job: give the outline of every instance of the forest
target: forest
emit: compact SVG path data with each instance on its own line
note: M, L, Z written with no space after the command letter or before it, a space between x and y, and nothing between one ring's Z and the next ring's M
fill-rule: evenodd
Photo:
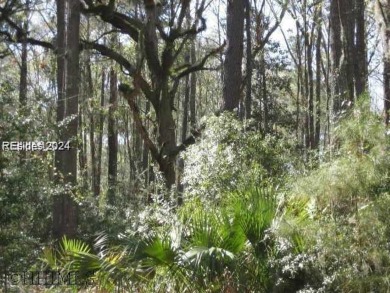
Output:
M390 292L390 0L0 0L0 292L222 292L227 293L260 292Z

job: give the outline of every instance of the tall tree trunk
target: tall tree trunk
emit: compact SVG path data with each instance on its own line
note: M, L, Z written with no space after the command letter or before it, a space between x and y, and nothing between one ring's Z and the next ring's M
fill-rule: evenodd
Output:
M65 90L66 62L65 56L66 46L66 19L65 21L66 13L66 1L62 0L57 0L57 37L56 41L57 51L57 98L57 113L56 117L57 127L62 122L65 117L65 98L66 94ZM56 195L53 200L53 208L52 212L53 218L53 236L58 239L60 239L64 232L63 226L65 221L63 213L64 199L65 195ZM63 178L64 152L56 150L55 155L56 182L60 184L63 182ZM58 136L62 141L64 129L61 126L59 130Z
M384 65L383 73L384 87L384 114L385 124L388 126L390 123L390 0L387 0L385 4L382 4L382 10L384 22L385 22L384 37L383 44L384 42L384 55L383 59Z
M181 142L184 143L187 137L188 121L188 111L191 92L190 75L187 75L185 79L184 89L185 93L184 94L184 98L182 108L183 116L182 125ZM178 204L181 205L183 201L182 200L182 195L184 191L184 187L181 181L182 175L184 171L184 162L183 158L178 158L177 165L177 178L176 187L178 191ZM192 52L187 52L185 58L187 63L189 63L191 58L191 53ZM190 50L191 51L191 47Z
M115 192L117 180L117 168L118 146L118 136L116 119L115 115L116 115L118 95L117 88L117 76L115 70L112 68L110 72L110 94L109 107L108 130L108 189L107 200L110 205L114 205L115 201Z
M27 42L26 38L27 38L26 32L23 36L22 42L21 61L20 73L19 94L19 103L23 113L26 109L25 108L27 104L27 76L28 72L27 63L27 56L28 52L27 47ZM26 20L23 26L24 31L27 32L28 30L28 25Z
M87 80L88 84L88 89L89 99L89 124L90 122L89 129L90 153L91 161L91 180L92 192L96 198L99 194L100 190L97 186L97 175L98 171L97 160L96 144L95 137L95 116L93 88L92 70L91 69L90 57L88 56L86 67Z
M105 116L103 113L105 105L105 94L106 74L105 69L102 69L101 83L100 98L100 109L99 113L98 134L97 150L96 165L96 171L95 178L94 193L95 197L100 195L101 185L101 178L102 162L103 140L104 124Z
M176 136L175 132L176 128L172 113L172 107L171 100L172 98L168 90L168 80L163 80L161 84L163 84L160 103L160 108L159 112L157 116L159 128L159 135L158 140L161 147L160 154L161 152L162 164L160 165L160 169L163 173L165 177L167 186L170 188L175 183L176 179L175 164L175 157L171 154L176 148Z
M366 54L366 46L365 11L365 0L356 0L355 11L355 20L356 26L354 30L356 35L355 38L356 42L354 51L355 53L352 58L355 65L355 90L357 98L367 90L368 76L368 64Z
M144 173L145 171L145 179L144 184L145 182L145 187L148 187L150 181L150 177L152 170L152 168L150 168L149 159L149 151L146 144L144 142L143 146L142 163L142 169ZM150 111L150 106L151 106L149 101L146 101L145 110L145 114L148 115ZM146 123L146 128L149 129L149 122Z
M343 81L342 81L345 85L345 89L344 102L347 102L351 104L354 102L355 92L354 79L355 73L355 69L354 64L356 63L355 54L355 8L354 10L356 0L340 0L340 14L342 30L343 50L343 65L342 63L343 71L342 75ZM349 105L346 104L341 107L345 108Z
M132 127L133 135L133 162L134 162L133 167L133 172L135 176L136 184L139 185L139 180L137 176L139 174L142 172L142 163L141 159L142 153L142 139L139 133L135 124L134 122L133 124L133 129ZM137 101L139 103L138 98Z
M252 77L253 73L252 58L252 45L251 22L251 5L250 0L246 0L245 3L246 7L245 18L245 26L247 42L246 43L246 86L245 105L245 116L248 120L251 116L252 94Z
M313 110L312 102L313 100L311 84L312 86L312 52L310 36L306 11L307 11L307 0L304 0L303 6L304 16L303 14L304 20L303 34L304 42L304 90L305 106L306 108L304 133L306 150L310 149L311 139L311 125L310 121L312 120Z
M264 121L264 125L263 130L264 128L264 134L268 134L270 131L269 127L270 123L269 112L269 103L267 86L266 69L265 53L262 49L261 56L261 62L260 66L261 74L260 72L261 80L261 94L263 102Z
M177 23L175 23L175 8L172 7L171 14L173 17L169 23L170 27L169 32L162 32L159 26L161 13L161 8L156 1L144 0L145 16L145 25L142 31L142 47L145 59L150 72L150 83L144 79L142 74L138 69L130 70L133 78L133 87L126 84L122 84L120 89L128 103L133 114L133 118L138 131L149 150L153 160L158 163L160 170L165 178L167 188L170 188L176 182L176 172L175 167L177 154L187 147L185 145L176 146L176 126L173 113L178 82L180 78L199 70L199 67L194 65L183 71L178 79L172 72L172 68L177 58L175 40L181 35L182 27L189 1L180 1L181 10L177 19ZM156 112L157 129L158 136L156 144L151 138L143 123L138 106L135 99L140 95L141 91L150 102ZM205 1L202 1L201 8L198 9L197 18L200 19L200 13L204 8ZM158 29L163 41L160 46L157 35ZM188 34L189 38L192 34L196 34L204 29L200 27L197 32ZM175 5L172 0L170 5Z
M193 130L196 126L196 94L197 80L197 76L196 72L192 72L190 76L190 99L189 103L190 113L190 125ZM195 37L191 40L190 59L192 64L196 64L196 41Z
M390 43L390 29L386 29L386 43L385 48L386 48L385 52L384 65L383 80L384 78L384 114L385 124L388 126L390 123L390 55L389 57L390 49L389 51L390 46L389 41Z
M20 114L23 118L27 113L27 89L28 83L27 85L28 70L27 55L28 57L27 38L28 25L27 20L23 23L23 28L24 32L22 40L21 57L20 75L19 90L19 104ZM27 128L23 127L20 132L19 136L19 140L22 141L26 140ZM26 152L24 151L20 153L20 164L24 164L26 157ZM26 6L27 16L28 18L29 1L27 1Z
M322 33L322 5L317 9L319 9L317 21L318 21L317 26L317 30L316 49L315 47L316 53L316 87L315 91L316 99L316 112L315 131L315 135L313 148L318 148L320 140L321 122L321 68L322 60L321 55Z
M74 187L77 183L77 161L78 107L79 85L80 80L79 73L79 37L80 15L80 4L78 0L70 0L66 1L57 1L58 31L58 55L61 51L67 55L60 56L58 71L61 76L59 79L59 107L58 112L64 111L59 118L70 119L60 137L62 141L70 141L70 149L66 151L62 152L62 161L60 167L57 172L62 175L63 183ZM71 237L75 236L77 232L77 205L72 198L73 187L71 188L54 199L53 210L53 236L58 239L64 235ZM68 21L66 25L64 16L68 16ZM66 98L66 101L60 101L60 98ZM61 58L65 58L65 63ZM65 96L63 90L65 86Z
M79 150L79 162L81 179L82 183L82 187L84 191L88 191L88 183L89 179L88 175L88 171L87 148L87 143L86 134L87 130L84 126L85 122L84 121L85 117L87 117L86 102L86 94L87 90L83 89L81 96L80 106L78 118L78 128L80 131L78 146ZM85 80L85 73L82 79Z
M243 0L232 0L227 2L227 24L226 22L227 38L228 44L224 64L224 75L223 98L223 110L232 111L236 108L238 108L241 94L242 72L241 65L242 67L243 49L243 35L245 12L244 8L245 4Z
M341 71L342 42L341 35L341 25L340 16L341 18L339 0L331 0L330 7L330 31L331 35L330 42L332 62L332 82L333 110L336 114L340 111L341 107L343 89L341 85L341 78L342 80Z
M321 58L321 65L326 86L326 98L325 121L323 122L324 132L324 137L323 142L324 150L330 143L330 116L331 118L330 106L332 95L331 75L332 69L330 43L331 34L330 32L331 28L328 25L328 31L326 43L324 53L325 51L326 59ZM324 38L323 34L321 38Z
M313 149L315 144L314 121L314 84L313 61L313 30L307 37L306 45L307 55L307 70L308 86L307 91L308 89L308 127L309 125L308 131L309 143L308 148ZM314 23L313 26L314 28Z
M343 109L354 103L355 98L367 90L368 76L368 66L366 52L365 5L365 0L332 0L330 8L331 43L332 57L332 68L334 80L334 88L333 92L334 104L333 109L336 115Z
M216 15L218 20L217 22L218 40L218 45L221 46L222 44L222 38L221 19L220 14L221 16L221 0L219 0L218 3L217 15ZM225 82L224 81L224 76L223 57L223 53L221 50L219 53L219 59L221 67L220 74L221 83ZM197 4L198 2L198 0L197 0Z
M191 88L190 83L190 75L187 75L185 79L184 92L185 90L182 111L183 111L182 130L181 141L183 142L185 141L187 136L188 122L188 109L190 98L190 92ZM190 56L188 52L187 53L185 57L187 63L191 62L190 61Z
M301 98L303 86L303 77L302 70L303 72L302 60L302 54L301 41L299 25L298 21L296 21L296 40L297 62L297 90L296 98L297 96L296 107L297 114L296 117L296 137L298 142L300 138L301 112Z

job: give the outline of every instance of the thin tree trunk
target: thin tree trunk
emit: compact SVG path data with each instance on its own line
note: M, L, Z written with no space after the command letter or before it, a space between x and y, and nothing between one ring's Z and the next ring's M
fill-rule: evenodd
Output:
M220 46L222 45L222 41L221 32L222 32L220 20L222 18L220 17L221 11L221 0L219 0L218 4L217 17L218 21L217 22L218 40L218 45ZM219 54L219 59L221 66L220 74L220 78L222 83L224 82L224 74L223 57L223 53L222 50ZM198 0L197 0L197 2L198 4Z
M296 120L296 135L297 141L299 141L300 135L300 124L301 116L300 112L301 108L301 95L303 86L301 85L303 84L302 79L302 54L301 43L300 32L298 22L296 22L296 39L297 61L297 88L296 107L297 111Z
M26 37L27 39L28 24L26 19L23 25L23 29L25 33L23 35L21 53L20 79L19 86L19 106L21 118L27 114L27 82L28 68L27 59L28 53L27 42ZM20 141L25 141L27 132L24 126L23 129L20 131L19 138ZM26 157L26 152L24 151L20 153L19 159L21 164L24 164ZM27 14L28 18L28 0L26 6Z
M128 155L129 165L130 182L133 183L134 183L135 179L135 177L133 173L133 159L131 147L130 138L130 130L129 123L130 125L129 113L126 113L125 128L125 140L127 153Z
M110 96L109 107L108 130L108 193L107 200L110 205L114 205L115 202L117 178L117 170L118 148L118 136L116 119L115 115L116 115L118 95L117 88L117 76L115 70L111 68L110 75Z
M270 121L269 116L269 104L267 87L266 68L266 63L264 53L264 49L261 54L261 87L262 93L261 93L263 101L264 119L264 134L268 134L270 132L269 125Z
M386 25L384 33L384 59L383 79L384 81L384 119L387 126L390 124L390 22L389 24L390 16L390 0L387 0L386 4L384 5L383 18L388 21L384 21Z
M321 125L321 68L322 60L321 55L322 33L322 27L321 23L322 15L322 7L323 6L319 7L318 16L317 32L316 47L316 110L315 133L315 138L313 148L319 148L320 137Z
M308 82L308 116L309 130L308 128L309 143L308 148L313 149L315 144L314 121L314 84L313 61L313 43L312 41L313 37L313 33L311 33L311 36L307 36L307 68L308 76L307 74Z
M307 10L307 0L304 0L303 8L305 12L303 18L304 16L304 29L303 33L304 43L304 92L306 112L305 117L305 146L306 150L310 149L311 138L310 127L310 119L313 112L312 105L310 104L312 101L312 91L310 90L310 86L312 78L312 74L310 74L312 64L311 55L311 42L309 39L309 34L307 16L306 12Z
M150 174L149 157L149 151L146 144L144 142L143 146L142 163L142 169L145 174L145 179L144 184L145 182L145 187L148 187L150 178ZM145 110L145 114L148 115L150 111L150 106L151 106L149 101L146 101ZM146 123L146 128L149 129L149 122Z
M24 113L27 103L27 76L28 72L27 63L27 57L28 53L27 46L27 40L26 42L28 27L27 21L24 22L23 29L27 33L23 35L22 47L21 56L20 81L19 86L19 102L20 106Z
M184 90L185 90L183 104L182 106L183 110L182 130L181 141L183 142L185 141L187 136L188 122L188 109L190 97L190 77L188 74L185 79L185 83ZM186 59L186 63L189 63L190 59L190 55L188 53L185 58Z
M139 184L138 179L138 174L141 173L142 167L142 159L141 161L142 153L142 139L138 131L135 123L133 123L133 130L132 128L133 134L133 152L134 156L133 157L134 163L133 167L134 169L133 171L135 175L135 180L137 181L137 185Z
M94 99L93 92L93 83L91 66L90 62L90 58L88 55L86 66L87 76L88 88L89 98L89 124L90 122L89 129L90 150L91 162L91 175L92 173L91 180L92 190L95 197L99 196L100 191L98 186L97 188L97 176L98 172L96 148L95 133L95 112L93 100Z
M194 71L190 76L190 99L189 103L190 113L190 125L192 129L196 128L196 95L197 79L197 75ZM195 39L194 37L191 41L190 58L192 64L196 64L196 52Z
M251 5L250 0L246 0L245 5L246 5L245 22L246 36L247 40L246 45L246 84L245 107L245 116L248 120L251 116L252 94L252 77L253 73L252 58L252 45L251 22Z
M96 162L97 167L96 168L97 172L96 173L96 178L95 182L94 191L95 196L99 196L100 194L101 186L101 182L102 160L103 141L104 123L105 117L103 113L103 112L105 105L105 93L106 73L104 69L102 71L101 83L100 102L100 111L98 129L98 146Z
M83 189L86 191L88 188L88 181L89 179L87 170L88 166L87 161L87 154L86 147L87 149L86 132L84 126L84 119L86 116L86 102L85 93L88 91L84 89L83 88L83 92L81 96L82 100L80 102L80 106L78 118L78 128L80 131L80 139L78 145L79 151L79 158L80 172ZM85 75L81 78L86 81Z
M323 123L324 131L323 147L326 149L327 145L330 145L330 115L331 117L330 108L330 104L332 96L332 87L330 83L331 77L332 68L330 46L330 39L331 35L330 31L330 27L328 27L328 36L326 44L324 47L324 51L326 55L326 65L325 67L325 62L321 57L321 64L323 72L323 75L325 79L326 89L326 122ZM322 35L322 39L324 39L323 37Z

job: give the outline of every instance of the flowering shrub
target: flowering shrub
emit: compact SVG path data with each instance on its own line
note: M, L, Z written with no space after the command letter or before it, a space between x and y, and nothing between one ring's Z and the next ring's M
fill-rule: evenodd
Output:
M271 176L280 176L287 171L290 167L287 163L288 149L287 144L270 136L262 137L259 132L252 130L246 130L247 126L244 122L239 121L232 113L223 113L219 117L213 116L207 118L204 122L207 126L199 142L189 148L183 155L186 162L183 179L186 189L187 196L198 196L211 199L218 199L223 192L246 188L249 186L256 186L265 185Z

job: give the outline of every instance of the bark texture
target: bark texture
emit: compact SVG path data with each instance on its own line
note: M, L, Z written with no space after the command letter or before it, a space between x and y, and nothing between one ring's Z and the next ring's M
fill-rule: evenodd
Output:
M242 72L243 44L245 9L245 1L241 0L229 0L227 3L227 47L224 64L224 75L223 98L223 110L232 111L239 106L241 94Z
M78 101L80 76L79 59L79 48L80 16L80 4L78 0L74 0L62 1L57 1L58 31L58 58L59 62L58 79L59 92L58 109L58 115L57 120L60 121L67 118L69 121L65 123L64 129L60 134L60 141L70 141L70 149L66 151L56 151L56 160L59 158L57 172L59 176L59 181L64 184L65 190L54 199L53 210L53 236L58 239L65 235L69 237L74 237L77 232L77 205L73 198L73 187L77 182L77 151L78 115Z

